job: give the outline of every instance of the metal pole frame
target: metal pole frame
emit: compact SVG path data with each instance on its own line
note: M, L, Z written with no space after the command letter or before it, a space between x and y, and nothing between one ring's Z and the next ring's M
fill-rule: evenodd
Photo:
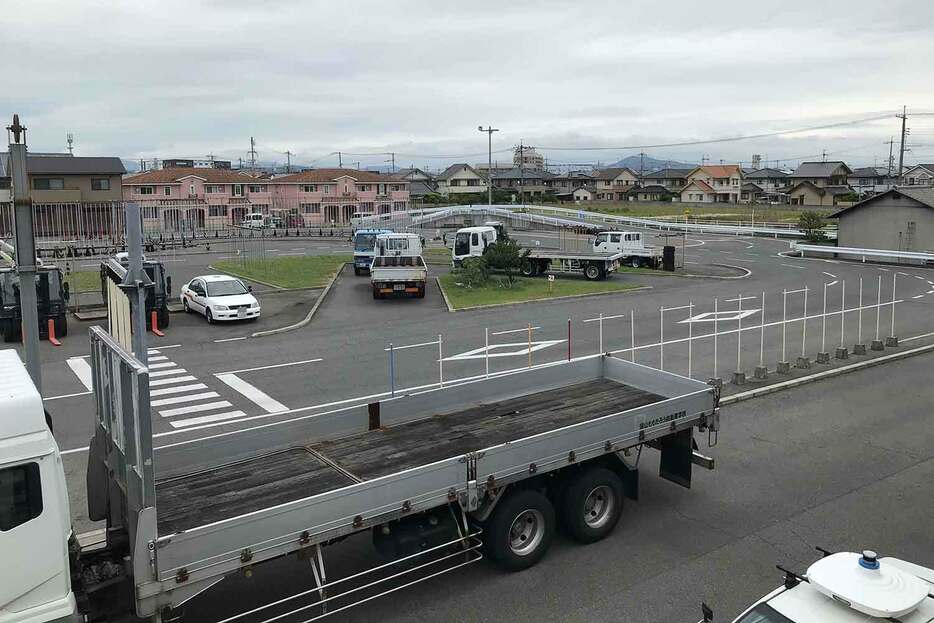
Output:
M660 338L659 342L660 354L660 365L659 369L664 371L664 338L663 325L664 321L663 318L664 310L663 306L658 309L660 309Z
M485 376L489 379L489 331L488 326L485 330Z
M764 369L764 344L765 322L765 293L763 290L761 297L760 327L760 352L759 367Z
M443 343L442 334L438 334L438 342L439 364L439 386L443 388Z
M861 276L859 279L859 292L858 323L858 335L857 344L862 344L862 322L863 300L863 281Z
M783 289L783 305L782 328L782 347L781 362L787 362L786 353L786 335L787 313L787 289Z
M714 324L713 347L713 377L718 379L718 304L718 298L714 298Z
M823 285L822 322L821 345L821 353L826 353L826 319L827 313L826 309L827 295L827 285L826 281Z
M393 343L390 341L388 350L389 352L389 372L391 391L391 397L395 397L394 370L394 350Z
M882 275L879 275L878 278L877 295L876 318L875 340L878 342L880 339L880 327L881 305Z
M840 327L840 343L839 347L844 349L845 339L845 288L846 280L841 281L841 310L840 314L841 316Z
M809 288L805 285L804 292L804 307L802 321L802 339L801 356L803 359L806 355L806 339L807 317L807 306L808 292Z
M738 310L739 314L737 336L737 361L736 372L742 372L741 363L741 348L742 326L742 305L743 297L741 293L738 296Z
M630 326L631 324L631 362L635 363L635 343L634 338L635 334L634 327L634 311L632 308L630 315L631 321Z
M892 299L891 320L891 330L890 337L894 338L896 334L895 333L895 325L896 303L896 285L897 273L893 273Z

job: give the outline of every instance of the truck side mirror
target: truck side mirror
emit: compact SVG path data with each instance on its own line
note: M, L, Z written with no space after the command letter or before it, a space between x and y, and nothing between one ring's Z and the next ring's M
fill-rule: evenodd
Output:
M248 292L252 292L253 290L253 289L252 285L248 285L247 288Z
M713 621L713 611L706 603L702 602L701 606L703 619L701 623L708 623Z
M172 284L172 280L171 276L166 276L165 280L166 282L166 294L167 296L171 296Z
M63 285L64 295L64 300L67 301L70 299L70 283L66 281Z

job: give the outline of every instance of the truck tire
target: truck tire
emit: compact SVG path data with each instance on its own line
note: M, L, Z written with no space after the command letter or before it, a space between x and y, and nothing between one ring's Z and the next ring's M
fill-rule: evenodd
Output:
M164 307L157 312L157 325L160 330L168 327L170 322L169 312L167 307Z
M422 285L418 286L418 290L416 294L417 299L418 298L424 298L425 296L426 291L426 287L423 283Z
M373 286L372 291L373 299L375 300L381 298L381 296L377 288Z
M354 272L355 276L360 276L361 274L361 270L359 267L355 266L354 267Z
M598 265L594 263L591 263L586 266L584 270L584 274L587 279L593 281L601 279L602 271Z
M629 262L630 266L634 268L638 268L642 267L642 262L641 258L637 256L632 256L634 257L631 257Z
M68 329L67 326L67 318L65 314L63 314L54 318L54 324L56 336L57 338L61 338L67 336Z
M581 543L592 543L602 539L611 533L620 519L624 495L622 481L615 473L605 467L593 467L574 476L562 490L560 506L561 524L572 538Z
M483 537L485 552L500 568L509 571L518 571L531 567L540 561L547 551L554 537L555 525L555 514L554 507L545 495L532 489L512 489L497 505L483 526Z
M4 323L3 330L3 336L5 342L10 343L16 341L16 336L15 323L11 320Z
M527 259L522 261L520 268L521 274L526 277L531 277L535 276L538 272L536 262L532 260Z

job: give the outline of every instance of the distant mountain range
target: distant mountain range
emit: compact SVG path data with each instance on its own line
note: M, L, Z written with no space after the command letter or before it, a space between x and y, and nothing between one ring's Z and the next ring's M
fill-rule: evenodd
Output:
M627 167L637 172L642 168L648 172L655 171L666 168L693 168L698 165L672 160L663 160L654 158L646 155L644 158L637 155L632 155L622 159L610 165L609 168L618 167Z

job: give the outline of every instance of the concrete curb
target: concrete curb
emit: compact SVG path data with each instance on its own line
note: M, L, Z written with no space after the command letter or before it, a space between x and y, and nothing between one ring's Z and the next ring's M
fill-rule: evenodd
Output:
M445 304L449 313L457 311L452 305L442 285L439 277L435 276L434 278L442 295Z
M278 334L301 328L309 324L315 314L322 304L333 285L341 275L344 269L348 264L344 263L324 289L315 302L313 306L304 319L294 324L279 328L252 333L250 337L254 338Z
M920 354L934 351L934 343L905 351L879 357L801 377L724 397L720 399L720 406L732 404L783 390L792 388L821 380L838 376L851 372Z
M603 292L587 293L583 294L544 298L535 299L505 303L472 306L456 309L450 303L438 277L435 277L441 290L443 296L449 312L453 313L505 307L534 303L538 303L600 296L626 294L654 288L652 286L641 286L629 289Z

